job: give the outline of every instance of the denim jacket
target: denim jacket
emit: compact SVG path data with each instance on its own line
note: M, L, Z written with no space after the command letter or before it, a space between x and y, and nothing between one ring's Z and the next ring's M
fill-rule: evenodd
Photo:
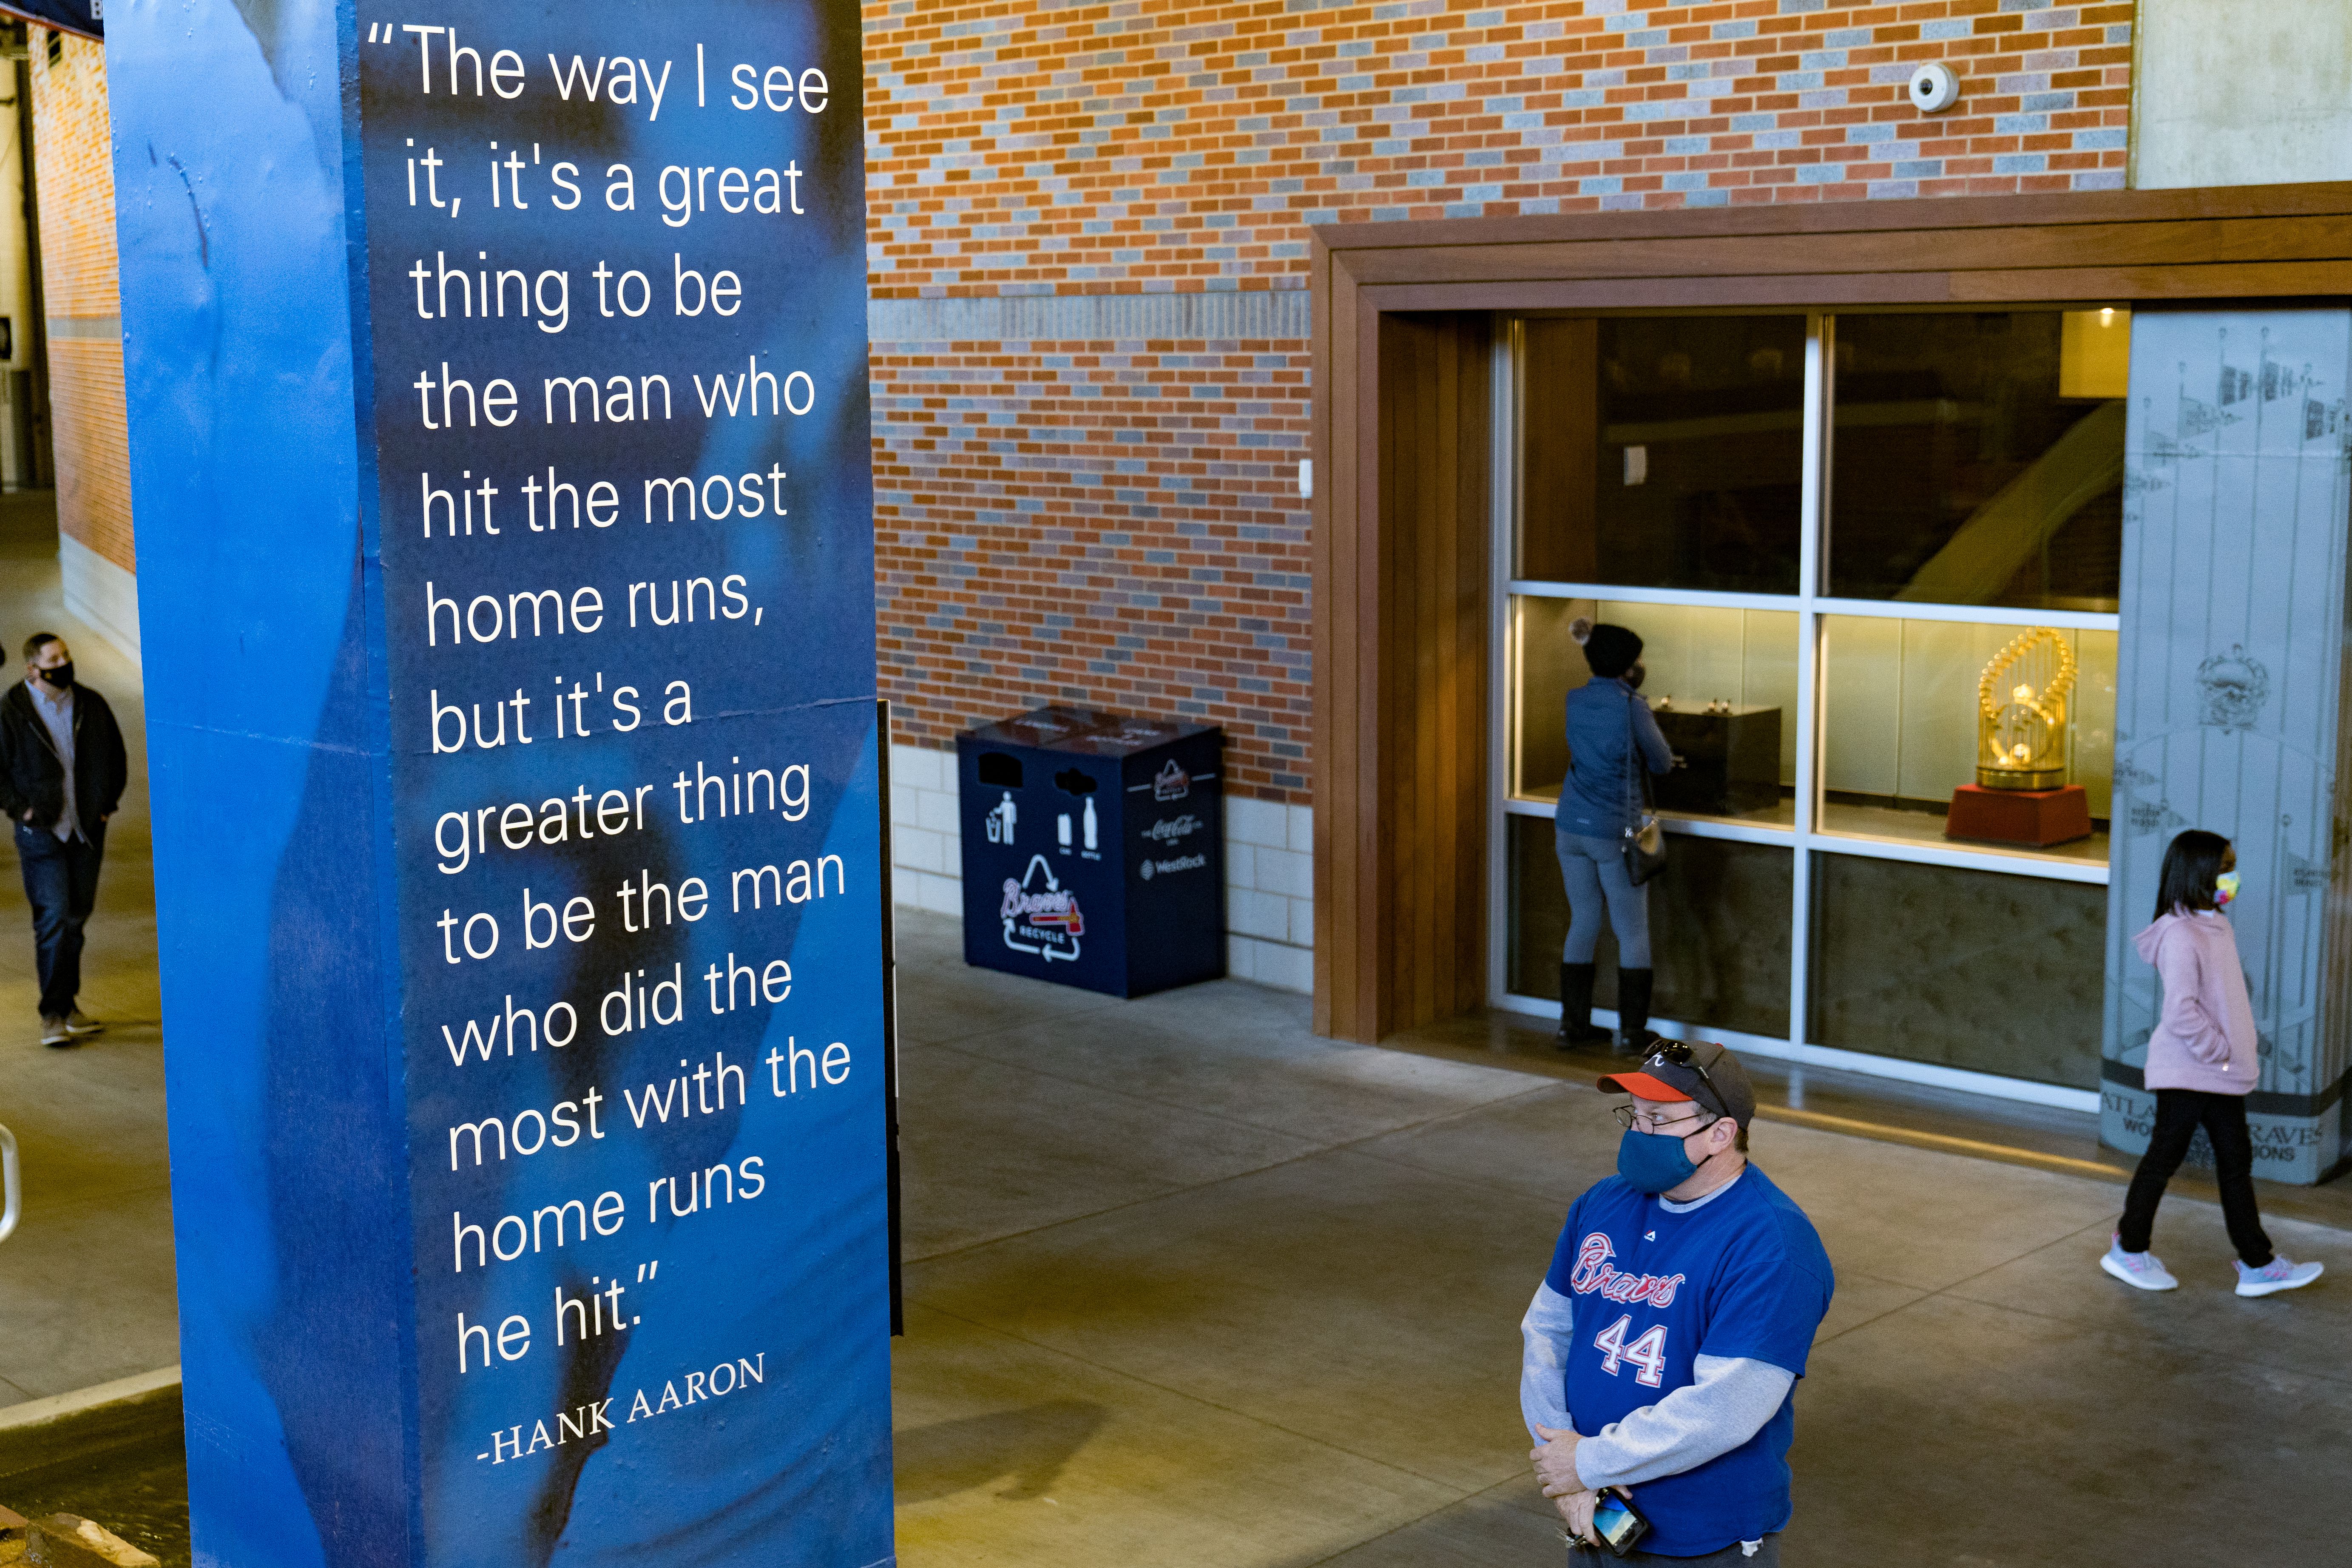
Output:
M1555 816L1560 830L1578 836L1614 839L1636 820L1639 795L1631 773L1631 742L1637 740L1651 773L1663 774L1672 767L1672 752L1650 710L1621 679L1595 679L1566 694L1565 728L1571 765Z

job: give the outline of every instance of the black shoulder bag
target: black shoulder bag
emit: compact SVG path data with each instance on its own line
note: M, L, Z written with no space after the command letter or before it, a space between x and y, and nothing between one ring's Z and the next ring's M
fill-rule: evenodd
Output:
M1628 692L1628 808L1634 821L1622 829L1622 857L1629 880L1639 888L1664 870L1668 858L1662 827L1654 813L1649 773L1634 725L1633 704L1642 701L1637 693Z

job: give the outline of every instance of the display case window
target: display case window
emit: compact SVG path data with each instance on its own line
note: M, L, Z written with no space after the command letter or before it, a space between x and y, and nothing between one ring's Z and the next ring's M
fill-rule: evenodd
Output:
M2097 1083L2107 899L2105 887L1845 855L1814 856L1811 1038L1822 1046L2090 1091Z
M2130 315L2070 305L2000 311L1520 320L1499 336L1509 390L1495 527L1513 575L1497 605L1496 757L1504 826L1495 850L1498 1000L1554 1001L1568 912L1554 853L1552 816L1569 765L1563 704L1590 677L1579 639L1592 623L1624 625L1644 640L1643 689L1680 764L1655 784L1669 837L1668 868L1648 887L1657 976L1653 1021L1765 1050L1949 1084L1954 1068L2031 1099L2063 1093L2093 1104L2114 764L2123 427ZM1613 1005L1609 938L1603 937L1597 1005Z
M1795 593L1801 560L1806 326L1801 315L1533 319L1523 323L1517 576L1552 580L1730 592Z
M2129 312L2105 310L1844 315L1836 320L1827 587L1832 597L2111 612L2117 608Z
M2113 767L2116 638L2115 631L1824 615L1822 639L1823 668L1823 786L1818 821L1821 831L2106 862ZM1987 730L2009 745L2032 745L2036 768L2021 778L1987 781ZM2035 714L2052 708L2044 668L2063 672L2065 689L2053 704L2061 721L2045 736ZM2055 813L2047 830L2032 830L2037 816ZM2077 791L2081 800L2043 798ZM2012 816L2026 826L2004 832Z
M1524 801L1557 802L1570 764L1563 723L1566 695L1591 679L1576 637L1580 625L1601 621L1625 626L1644 639L1643 691L1678 759L1675 771L1653 783L1658 807L1667 816L1793 826L1797 752L1798 616L1794 612L1528 596L1516 604L1513 621L1517 646L1512 793Z
M1678 837L1673 849L1674 876L1656 881L1649 912L1657 1016L1683 1019L1709 1029L1769 1036L1786 1033L1790 998L1790 908L1793 857L1786 847ZM1549 819L1515 816L1509 819L1510 912L1507 941L1508 988L1517 994L1558 1001L1559 964L1570 918ZM1598 955L1597 1005L1616 1006L1614 933L1603 931Z

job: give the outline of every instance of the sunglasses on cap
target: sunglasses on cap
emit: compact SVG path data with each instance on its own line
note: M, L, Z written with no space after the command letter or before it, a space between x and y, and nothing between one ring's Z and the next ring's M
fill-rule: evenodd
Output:
M1716 1103L1706 1108L1719 1116L1727 1113L1722 1099L1705 1066L1698 1061L1690 1045L1678 1041L1656 1041L1642 1066L1665 1066L1687 1070L1696 1074Z

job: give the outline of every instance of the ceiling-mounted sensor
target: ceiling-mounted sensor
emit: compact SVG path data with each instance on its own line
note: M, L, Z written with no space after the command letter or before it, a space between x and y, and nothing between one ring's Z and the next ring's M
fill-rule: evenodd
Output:
M1924 114L1939 112L1953 106L1959 98L1959 82L1954 72L1942 63L1932 63L1919 68L1909 79L1909 95L1916 108Z

